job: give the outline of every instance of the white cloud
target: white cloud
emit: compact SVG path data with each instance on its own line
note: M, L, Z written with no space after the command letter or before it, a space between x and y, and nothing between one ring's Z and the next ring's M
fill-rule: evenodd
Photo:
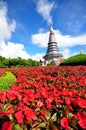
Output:
M70 49L68 48L64 48L66 49L63 49L62 53L64 57L64 58L68 58L70 55Z
M85 34L78 36L74 36L76 37L69 35L63 35L59 30L55 30L55 34L56 42L57 42L59 47L71 47L77 45L86 45L86 34ZM47 45L49 38L48 40L49 36L49 32L45 32L47 33L41 33L33 34L32 36L32 40L33 44L36 44L40 46L41 47L47 47Z
M32 43L35 44L39 45L41 47L46 47L48 42L48 36L49 38L48 33L47 31L47 33L43 33L33 34L32 37Z
M31 59L39 61L39 60L43 60L43 58L44 54L40 53L39 53L35 54L35 55L31 57Z
M10 42L11 36L12 36L12 32L15 32L16 26L16 22L15 20L11 20L7 17L7 7L6 3L5 3L1 1L0 2L0 55L8 58L10 57L12 58L21 57L27 59L31 57L27 54L27 53L24 48L24 45L20 43L18 43ZM8 40L10 41L6 43L6 40ZM9 22L10 21L10 24Z
M31 56L26 52L24 48L24 44L20 43L18 43L10 42L11 37L13 32L15 32L16 26L16 22L15 20L11 20L8 18L7 13L8 9L7 11L7 6L5 2L0 1L0 55L4 57L9 58L9 57L11 58L15 58L19 57L23 58L28 59L30 58L34 60L38 60L39 62L40 58L42 61L43 57L44 54L42 54L38 53L32 56ZM45 30L41 29L38 31L42 32ZM10 41L6 43L6 40L8 40ZM10 21L10 24L9 22Z
M47 0L38 0L34 3L36 3L36 8L37 12L43 16L44 20L46 20L48 24L51 24L52 22L52 18L51 13L52 9L56 7L56 6L54 2L50 2Z
M0 54L5 57L9 58L9 57L13 58L20 57L27 59L30 58L30 57L24 49L24 45L19 43L8 42L7 44L4 42L3 41L0 47Z
M11 38L12 32L14 32L16 27L16 23L15 20L12 20L10 24L8 21L7 14L7 8L5 3L1 1L0 4L0 42L5 41L3 40L10 39Z
M5 3L1 1L0 2L0 55L4 57L9 58L9 57L11 58L15 58L19 57L23 58L28 59L30 58L34 60L38 60L42 59L43 55L44 54L38 54L38 53L31 57L25 50L24 48L24 44L20 43L18 43L10 42L11 37L13 32L15 32L16 26L16 21L14 20L10 20L7 15L7 7L6 3ZM6 40L8 40L10 41L6 43ZM8 22L9 20L10 22L10 23ZM42 30L43 29L39 30L42 31Z

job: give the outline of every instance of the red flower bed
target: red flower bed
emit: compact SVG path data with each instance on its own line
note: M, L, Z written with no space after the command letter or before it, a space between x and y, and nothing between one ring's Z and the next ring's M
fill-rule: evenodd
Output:
M0 94L0 130L30 130L60 130L81 130L86 129L86 67L84 66L66 67L61 66L63 67L28 67L16 69L10 69L16 76L17 79L15 83L10 90L1 91Z

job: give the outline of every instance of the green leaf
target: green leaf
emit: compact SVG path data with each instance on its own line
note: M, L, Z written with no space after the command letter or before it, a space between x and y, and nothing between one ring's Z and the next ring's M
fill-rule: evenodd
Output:
M9 115L10 120L11 120L13 123L15 119L14 119L12 115Z
M47 112L45 116L48 122L48 120L49 120L51 115L50 112Z
M14 124L13 129L14 130L21 130L20 125L18 124Z
M57 113L53 114L53 116L51 118L52 121L56 121L57 119Z
M36 127L39 128L46 128L46 123L43 122L41 123Z
M6 103L3 108L4 111L8 111L8 107Z

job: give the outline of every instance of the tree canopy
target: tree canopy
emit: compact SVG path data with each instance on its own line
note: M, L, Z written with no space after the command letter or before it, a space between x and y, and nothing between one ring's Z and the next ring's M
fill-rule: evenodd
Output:
M7 58L0 56L0 68L4 68L7 67L5 68L10 67L8 68L15 67L28 66L39 66L39 61L31 60L33 59L28 59L28 60L20 58L21 57L15 58Z

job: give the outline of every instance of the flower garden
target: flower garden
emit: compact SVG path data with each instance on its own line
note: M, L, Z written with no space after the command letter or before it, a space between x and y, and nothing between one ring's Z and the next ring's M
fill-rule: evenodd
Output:
M9 70L10 71L16 76L16 80L15 82L10 89L6 90L0 91L0 130L86 130L86 66L58 66L60 67L54 66L44 67L38 66L40 67L26 67L20 68L0 69L0 78L2 74Z

